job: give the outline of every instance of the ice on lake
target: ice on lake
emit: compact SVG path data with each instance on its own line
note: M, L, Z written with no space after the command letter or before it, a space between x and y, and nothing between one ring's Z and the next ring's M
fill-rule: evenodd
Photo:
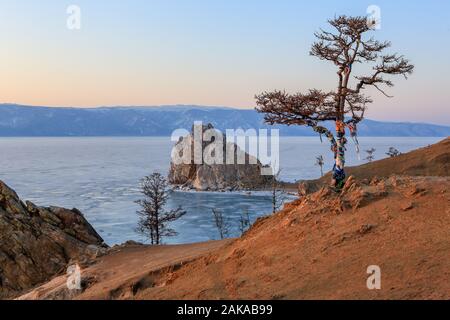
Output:
M39 205L56 205L71 208L75 207L81 210L109 245L115 244L130 240L143 241L142 237L134 231L137 220L135 201L140 198L138 186L142 177L156 171L168 173L172 143L168 137L154 138L109 138L0 138L0 179L17 191L21 198L32 201ZM221 210L235 226L232 235L238 235L237 220L242 213L248 212L253 220L262 215L271 214L271 197L267 194L255 193L251 195L244 193L211 193L175 192L170 196L169 207L182 205L188 214L172 225L180 234L165 243L181 243L203 241L217 238L217 232L214 227L211 209L216 208ZM318 138L310 137L281 137L280 154L281 179L288 181L316 178L320 176L320 169L314 165L316 156L324 155L327 172L334 164L327 142L321 144ZM373 147L377 150L374 156L378 159L386 157L385 153L391 145L404 153L437 142L440 138L360 138L361 150ZM365 162L358 159L351 140L348 146L347 165L358 165Z

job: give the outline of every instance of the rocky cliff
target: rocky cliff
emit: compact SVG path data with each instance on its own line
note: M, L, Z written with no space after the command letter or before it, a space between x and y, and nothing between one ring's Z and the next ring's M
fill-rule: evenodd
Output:
M182 152L189 152L187 160L180 164L172 161L169 176L169 181L171 184L185 188L195 189L199 191L245 190L250 189L264 189L271 180L271 176L263 175L262 171L264 167L259 160L246 153L235 144L226 141L226 137L222 135L209 124L200 128L202 136L209 130L213 130L218 134L214 136L222 141L220 144L222 151L220 156L214 154L215 151L211 152L212 157L218 156L222 161L219 163L209 164L205 159L205 154L209 154L208 149L213 150L211 143L217 142L214 137L209 141L202 140L198 142L199 146L195 147L194 131L196 126L193 126L191 133L187 136L180 139L175 147L178 159L187 155ZM202 163L196 165L194 150L201 147ZM234 160L232 165L227 159L227 154L231 154ZM239 164L238 157L240 155L241 159L245 159L244 164Z
M34 286L43 283L59 273L64 273L68 265L74 263L85 265L91 260L106 250L106 246L101 238L76 208L71 210L55 207L39 207L30 202L23 203L15 192L0 180L0 298L7 298Z

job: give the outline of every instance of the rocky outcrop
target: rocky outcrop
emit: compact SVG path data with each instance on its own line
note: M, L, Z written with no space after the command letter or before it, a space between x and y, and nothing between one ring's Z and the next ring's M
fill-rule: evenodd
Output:
M77 209L70 210L57 207L39 207L30 202L23 203L15 192L0 180L0 298L7 298L46 281L60 273L64 273L69 264L77 263L81 265L87 264L93 259L107 250L103 240Z
M262 170L267 168L263 166L259 160L240 149L236 144L227 142L225 136L213 128L211 123L198 129L202 136L208 131L213 131L212 139L203 139L199 142L194 140L195 134L196 126L194 125L190 134L180 139L175 146L176 155L178 159L185 157L185 161L180 164L172 160L169 176L169 182L174 185L188 189L195 189L198 191L222 191L264 189L271 180L271 176L264 175ZM216 139L221 139L221 143L216 145L222 148L221 155L215 153L216 151L209 152L208 150L213 150L211 143L217 143ZM201 155L201 164L198 164L199 161L194 161L196 148L200 149ZM213 163L209 162L204 158L206 154L221 160ZM234 160L227 159L231 153ZM238 156L246 161L238 161ZM189 151L190 155L182 154ZM194 145L198 142L198 146Z

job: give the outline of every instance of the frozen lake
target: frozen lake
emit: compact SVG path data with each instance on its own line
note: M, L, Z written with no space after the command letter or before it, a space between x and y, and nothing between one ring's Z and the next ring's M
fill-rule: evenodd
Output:
M154 138L106 138L0 138L0 179L16 190L21 198L32 201L39 205L55 205L71 208L75 207L81 210L109 245L131 240L144 241L134 230L137 220L135 200L140 198L138 187L140 178L155 171L167 174L169 166L172 143L168 137ZM271 213L271 198L266 194L255 194L250 196L243 193L210 193L176 192L170 197L169 206L182 205L188 214L172 225L180 234L172 239L166 239L165 243L179 243L203 241L217 238L217 232L214 228L211 208L218 208L236 225L232 235L237 235L237 220L242 212L248 211L253 221L259 216ZM321 144L318 138L310 137L281 137L280 156L281 178L287 181L316 178L320 176L320 169L314 165L316 156L323 155L326 163L325 171L329 171L333 164L328 142ZM360 138L361 150L374 147L376 159L384 158L388 148L392 146L404 152L432 144L443 139L437 138L384 138ZM365 163L357 158L352 141L348 144L347 165L357 165Z

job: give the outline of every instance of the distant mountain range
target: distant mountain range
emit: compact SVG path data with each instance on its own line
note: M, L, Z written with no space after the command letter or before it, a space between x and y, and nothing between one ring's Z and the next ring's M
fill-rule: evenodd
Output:
M47 136L51 137L90 136L170 136L175 129L183 128L189 130L194 121L202 121L206 123L211 123L220 130L240 128L244 129L277 128L282 136L311 136L316 135L310 128L299 126L269 126L263 123L263 116L255 111L221 107L188 106L130 107L70 108L35 107L9 104L0 104L0 136L7 137L30 137ZM359 126L359 136L400 136L443 137L450 136L450 127L423 123L401 123L364 120ZM332 127L331 123L326 126Z

